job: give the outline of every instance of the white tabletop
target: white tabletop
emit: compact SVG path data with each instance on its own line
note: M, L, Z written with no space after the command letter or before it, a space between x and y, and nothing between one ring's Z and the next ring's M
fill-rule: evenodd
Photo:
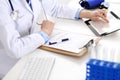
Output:
M26 60L27 57L31 56L35 56L48 55L56 57L56 59L55 64L50 77L50 80L85 80L86 74L86 63L91 57L91 53L90 49L89 52L81 57L75 57L59 54L47 51L41 50L42 49L37 49L30 54L22 58L8 73L4 78L3 80L17 80L17 76L18 77L21 70L25 64ZM120 62L119 56L120 54L118 54L119 50L120 33L119 31L116 33L112 34L108 36L103 37L102 39L97 46L94 51L97 52L96 57L96 58L101 59L109 60L111 61ZM79 34L88 34L94 36L94 35L91 31L84 23L82 20L76 21L64 19L57 19L56 22L55 28L64 30L72 32L75 32ZM114 54L115 52L117 54ZM114 55L114 58L113 56Z
M86 69L85 65L88 60L89 60L90 56L89 52L83 56L81 57L75 57L59 54L51 52L38 49L34 51L31 54L24 57L15 65L11 71L7 74L3 80L17 80L17 76L18 77L21 70L25 64L26 58L30 56L35 56L46 55L50 55L56 57L55 65L52 72L50 79L51 80L84 80L86 75L85 72L86 72L85 68ZM58 29L60 29L73 32L80 34L80 33L85 34L93 35L93 34L89 29L85 29L88 27L81 21L83 20L78 21L70 20L62 19L58 19L56 20L56 24L55 28Z

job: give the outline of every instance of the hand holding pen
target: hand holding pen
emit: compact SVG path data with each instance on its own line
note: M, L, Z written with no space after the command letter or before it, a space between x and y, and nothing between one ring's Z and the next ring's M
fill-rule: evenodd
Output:
M46 20L44 20L41 25L41 30L46 33L46 34L51 35L52 32L54 27L54 23L50 21Z
M46 33L46 34L51 35L52 31L53 31L54 23L53 22L48 20L47 15L44 8L42 1L42 0L40 2L42 7L45 18L45 21L44 19L42 23L38 23L36 24L41 25L41 30Z

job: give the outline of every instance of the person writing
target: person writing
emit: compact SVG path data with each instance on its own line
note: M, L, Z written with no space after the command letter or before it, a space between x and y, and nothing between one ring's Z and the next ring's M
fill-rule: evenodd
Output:
M43 17L39 15L42 11L43 13L43 5L46 13L47 14L54 17L58 17L70 19L88 18L92 20L98 20L100 19L106 22L108 22L107 18L105 17L107 16L106 13L108 13L104 10L88 11L88 10L73 8L75 9L72 9L66 6L60 5L57 0L17 0L0 0L1 5L0 6L0 78L2 78L15 64L19 59L27 54L28 54L36 49L47 41L48 41L49 37L51 34L53 30L55 23L49 20L43 20L43 23L42 21L41 25L42 26L38 25L40 30L36 32L34 32L34 29L37 24L36 22L37 22L38 17Z

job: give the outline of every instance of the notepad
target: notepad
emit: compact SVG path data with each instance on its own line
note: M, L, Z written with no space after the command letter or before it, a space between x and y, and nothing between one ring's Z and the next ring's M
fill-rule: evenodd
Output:
M52 51L58 53L60 53L70 55L77 56L81 56L86 53L87 53L88 47L89 46L91 45L96 37L90 36L88 35L75 33L62 30L56 29L53 31L53 35L52 33L50 40L42 46L40 48L45 50ZM57 43L50 45L49 43L52 42L57 42ZM62 42L63 41L60 41L64 39L68 39L66 40Z
M116 18L111 14L110 16L110 14L108 15L109 23L106 23L101 20L97 21L93 21L89 20L85 21L86 24L90 29L96 36L105 36L118 31L120 30L120 20Z

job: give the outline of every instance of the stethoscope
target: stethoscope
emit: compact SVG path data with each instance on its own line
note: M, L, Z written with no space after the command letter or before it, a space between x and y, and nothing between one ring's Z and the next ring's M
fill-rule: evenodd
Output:
M11 0L8 0L12 11L10 14L10 15L12 18L12 19L16 21L18 17L19 11L20 10L17 10L15 11L13 6ZM41 6L42 4L43 11L45 15L46 21L47 19L46 13L41 0L40 0Z
M18 17L19 11L20 10L17 10L15 11L13 6L11 0L8 0L12 11L10 14L11 18L16 21Z

